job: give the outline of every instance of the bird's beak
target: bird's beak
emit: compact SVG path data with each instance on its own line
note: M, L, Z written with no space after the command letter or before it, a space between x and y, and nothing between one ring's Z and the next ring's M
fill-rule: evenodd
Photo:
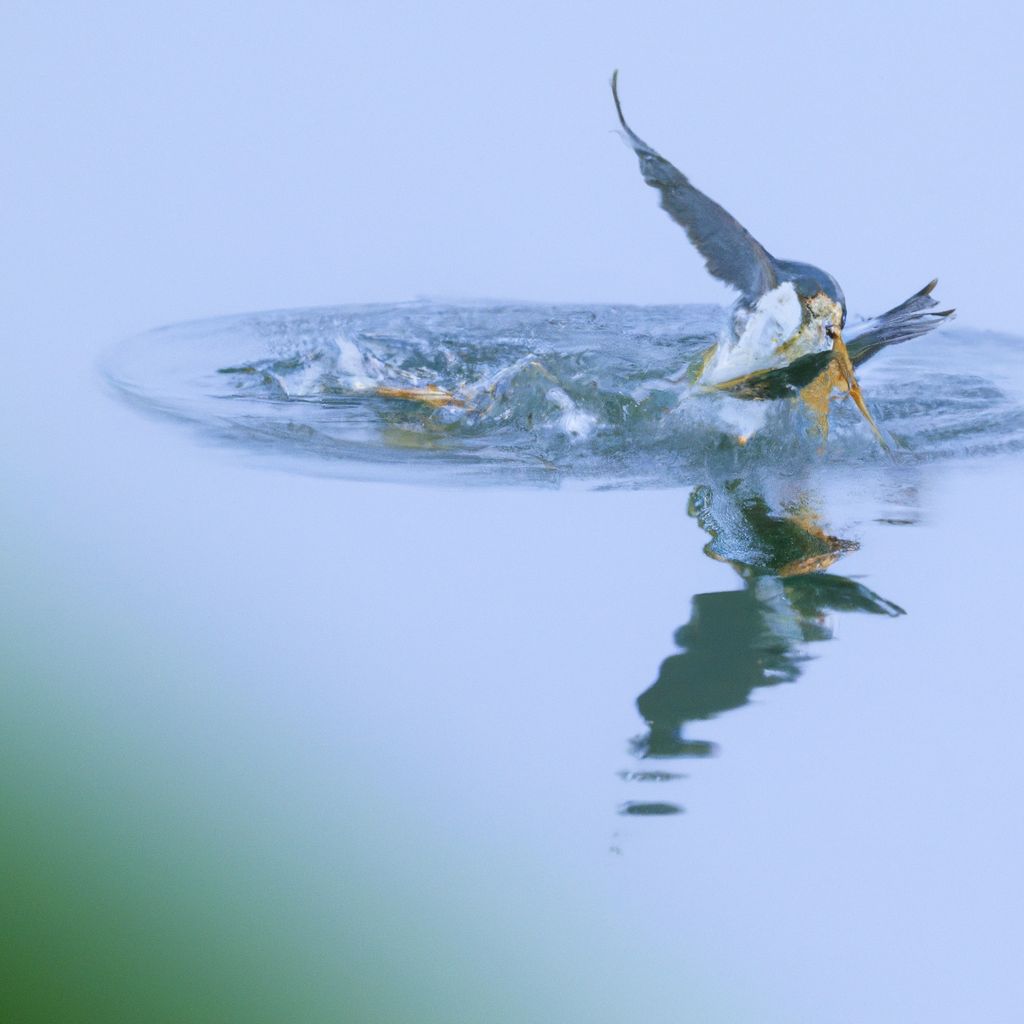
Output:
M839 328L833 328L831 334L833 341L832 350L835 364L852 400L867 422L879 443L888 451L889 446L882 435L865 403L860 387L855 375L854 368Z

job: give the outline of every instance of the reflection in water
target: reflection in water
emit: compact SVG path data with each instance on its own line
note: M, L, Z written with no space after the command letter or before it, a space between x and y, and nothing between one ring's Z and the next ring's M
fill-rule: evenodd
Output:
M829 613L862 612L892 616L904 615L903 610L854 580L824 571L846 552L857 548L856 543L828 535L816 522L808 496L784 505L779 514L772 511L764 496L734 481L717 489L700 486L691 495L690 510L711 538L704 550L710 557L730 563L743 580L743 589L695 595L690 618L674 635L681 652L664 659L655 682L637 698L637 707L648 731L632 741L632 751L638 758L704 758L716 753L714 744L685 735L687 725L745 705L755 688L795 681L800 675L805 643L832 639ZM631 815L665 815L682 809L661 799L649 802L632 800L620 807L621 813ZM666 772L633 771L622 776L632 781L665 781L678 777Z

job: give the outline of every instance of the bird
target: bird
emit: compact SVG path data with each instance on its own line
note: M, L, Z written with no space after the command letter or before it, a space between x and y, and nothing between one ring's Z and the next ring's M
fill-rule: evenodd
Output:
M801 398L817 416L819 432L827 439L829 404L833 391L848 394L882 446L889 447L866 404L855 369L882 349L926 333L954 315L956 310L934 310L938 303L932 296L937 278L902 303L862 325L846 340L843 334L847 317L846 299L840 285L829 272L808 263L776 258L719 204L692 185L686 176L632 131L623 114L616 69L611 78L612 95L624 139L637 156L643 181L660 193L661 207L683 228L711 274L740 293L733 308L731 329L703 354L692 376L695 386L743 399Z

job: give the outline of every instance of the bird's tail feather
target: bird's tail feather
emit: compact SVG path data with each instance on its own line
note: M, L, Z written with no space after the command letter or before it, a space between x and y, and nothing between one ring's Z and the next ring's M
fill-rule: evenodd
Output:
M926 333L955 315L955 309L933 311L938 302L931 296L937 282L937 278L899 305L849 332L846 341L850 359L855 368L884 348L910 340Z

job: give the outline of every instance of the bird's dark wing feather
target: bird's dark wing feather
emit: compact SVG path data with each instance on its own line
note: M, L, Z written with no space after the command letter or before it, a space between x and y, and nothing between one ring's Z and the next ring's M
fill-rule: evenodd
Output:
M805 355L782 367L756 371L731 382L714 386L719 390L736 397L761 400L793 397L802 389L814 381L827 367L834 357L832 349Z
M618 116L627 140L637 155L645 183L661 192L661 207L685 230L691 242L703 256L710 273L738 290L750 305L779 283L774 259L728 212L693 186L685 175L639 138L629 127L624 118L617 91L617 71L611 81Z
M930 295L938 282L934 280L917 293L896 307L851 330L846 338L847 348L853 365L858 366L886 347L915 338L935 328L955 314L955 310L931 311L939 303Z

